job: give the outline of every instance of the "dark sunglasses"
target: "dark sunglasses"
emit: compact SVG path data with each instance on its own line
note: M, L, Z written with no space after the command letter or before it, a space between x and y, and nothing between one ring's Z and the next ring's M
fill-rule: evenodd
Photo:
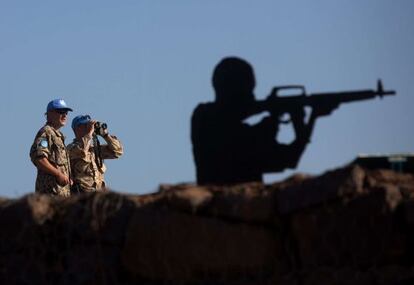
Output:
M68 113L68 111L66 110L57 110L59 109L55 110L55 112L61 115L67 115Z

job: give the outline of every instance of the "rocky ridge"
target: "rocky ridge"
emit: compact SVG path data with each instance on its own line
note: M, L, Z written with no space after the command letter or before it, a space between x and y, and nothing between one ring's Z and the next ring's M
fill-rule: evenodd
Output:
M157 193L146 195L126 195L113 192L86 194L63 199L33 194L14 200L0 198L0 284L304 284L414 284L414 175L397 173L389 170L370 170L351 165L315 177L296 175L281 182L268 185L260 183L241 184L232 186L162 185Z

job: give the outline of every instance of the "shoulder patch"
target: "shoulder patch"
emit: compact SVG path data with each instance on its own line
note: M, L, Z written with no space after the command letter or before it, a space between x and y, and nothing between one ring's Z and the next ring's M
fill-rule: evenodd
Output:
M40 139L39 146L43 148L47 148L48 146L48 140L46 139L42 139L41 141Z

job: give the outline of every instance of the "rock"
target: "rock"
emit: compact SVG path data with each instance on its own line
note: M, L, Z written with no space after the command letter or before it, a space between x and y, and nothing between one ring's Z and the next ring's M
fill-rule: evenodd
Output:
M275 236L271 229L240 223L229 223L220 219L191 215L169 210L165 211L160 211L156 209L137 209L130 221L125 246L122 254L124 266L135 275L147 278L151 280L185 282L195 282L201 279L208 279L210 275L221 280L239 279L247 275L253 275L257 278L264 274L270 274L276 269L276 265L284 260L281 240Z
M389 170L369 170L359 166L349 165L315 177L298 174L280 182L267 185L260 183L249 183L230 186L203 187L188 183L173 185L161 185L158 192L144 195L124 195L111 192L83 194L65 199L33 194L17 199L0 199L0 284L242 284L413 284L414 277L414 175L397 173Z

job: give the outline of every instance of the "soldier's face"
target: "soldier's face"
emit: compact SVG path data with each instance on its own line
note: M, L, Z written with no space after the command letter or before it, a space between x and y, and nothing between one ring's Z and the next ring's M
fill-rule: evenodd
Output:
M54 125L58 127L61 127L65 125L67 121L68 110L54 110L50 112L48 118L50 122Z
M75 132L77 136L82 137L86 135L88 133L87 126L86 124L82 124L77 127Z

